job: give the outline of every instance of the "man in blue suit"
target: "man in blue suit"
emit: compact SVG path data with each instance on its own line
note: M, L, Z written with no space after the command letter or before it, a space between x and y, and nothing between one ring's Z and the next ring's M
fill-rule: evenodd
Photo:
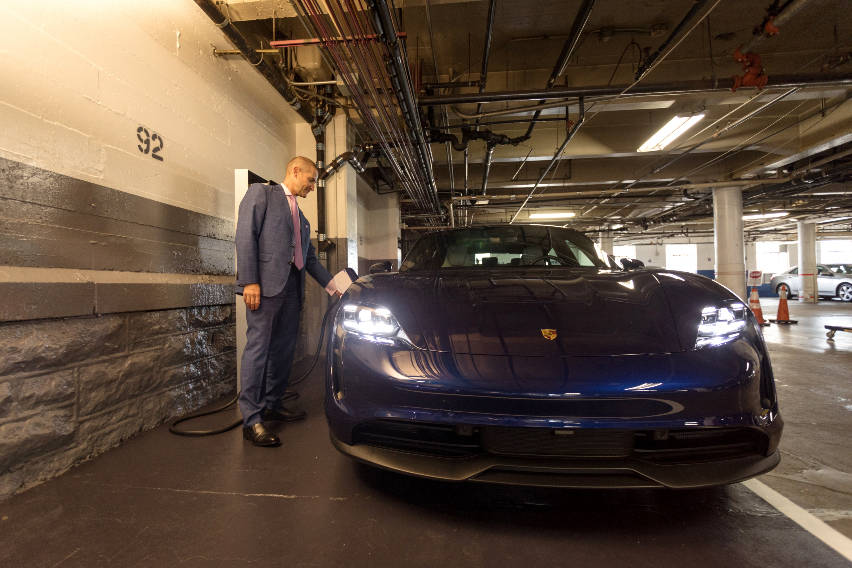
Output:
M305 197L315 188L318 172L312 160L299 156L288 162L284 184L252 184L240 204L235 238L237 255L237 293L242 295L246 305L247 339L241 362L241 389L239 405L243 418L243 437L258 446L278 446L281 442L277 435L264 426L263 421L294 421L305 417L304 411L289 410L280 403L288 384L298 334L306 271L331 294L338 294L329 273L318 260L310 238L310 225L296 204L297 197Z

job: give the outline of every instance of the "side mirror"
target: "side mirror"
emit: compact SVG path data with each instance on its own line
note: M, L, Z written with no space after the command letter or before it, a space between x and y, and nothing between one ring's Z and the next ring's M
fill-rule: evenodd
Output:
M644 262L638 259L623 258L621 261L622 267L626 270L633 270L640 269L645 267Z
M383 261L372 264L369 268L369 273L372 274L390 272L392 269L392 265L391 261Z

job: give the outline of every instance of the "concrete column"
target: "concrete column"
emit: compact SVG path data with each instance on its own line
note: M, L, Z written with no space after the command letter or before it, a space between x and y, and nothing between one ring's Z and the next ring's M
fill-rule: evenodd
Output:
M816 248L816 225L813 223L797 222L798 236L798 263L799 289L798 300L801 302L812 303L816 303L818 299L817 289Z
M359 245L358 238L358 211L357 172L348 164L343 164L326 182L327 228L329 240L336 246L329 251L329 270L334 273L347 267L358 270ZM331 163L337 156L351 150L354 142L347 128L345 115L341 110L329 124L326 131L327 163Z
M746 278L744 256L744 238L742 214L742 197L741 190L737 187L722 187L713 189L715 270L716 280L730 289L742 298L746 297Z
M613 242L614 240L611 232L607 230L607 231L601 233L599 240L599 245L602 250L607 254L613 254Z
M244 302L242 296L236 296L235 308L236 316L236 332L237 348L236 369L237 381L236 390L241 391L240 363L246 342L247 321L246 320L246 307ZM235 169L234 204L234 208L235 230L238 217L239 206L249 186L249 169ZM236 272L237 259L235 253L234 262L234 268Z

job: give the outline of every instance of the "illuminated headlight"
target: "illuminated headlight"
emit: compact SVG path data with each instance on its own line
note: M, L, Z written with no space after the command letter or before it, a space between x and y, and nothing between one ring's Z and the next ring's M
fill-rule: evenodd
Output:
M721 345L736 339L745 327L746 319L746 308L741 302L721 307L706 307L702 309L701 318L698 328L698 334L696 342L696 348Z
M382 307L373 307L351 304L343 305L341 324L344 330L355 333L367 339L378 343L393 344L395 338L410 343L409 338L401 328L398 322L389 309Z

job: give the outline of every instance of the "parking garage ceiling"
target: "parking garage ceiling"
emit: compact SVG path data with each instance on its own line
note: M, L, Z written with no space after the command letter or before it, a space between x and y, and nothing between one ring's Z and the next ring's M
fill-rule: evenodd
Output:
M409 228L506 222L555 222L532 214L571 213L568 224L591 233L613 231L621 240L712 232L712 188L737 185L743 189L746 234L749 239L785 239L795 236L797 220L815 222L821 235L852 235L852 21L844 2L833 0L723 2L679 0L463 1L448 0L296 2L280 0L229 0L215 5L225 26L233 27L293 90L290 99L303 109L333 104L349 113L357 145L372 149L363 179L379 191L404 191L403 220ZM674 116L696 117L693 126L663 150L639 151L639 147ZM315 46L281 47L280 43L317 38Z

